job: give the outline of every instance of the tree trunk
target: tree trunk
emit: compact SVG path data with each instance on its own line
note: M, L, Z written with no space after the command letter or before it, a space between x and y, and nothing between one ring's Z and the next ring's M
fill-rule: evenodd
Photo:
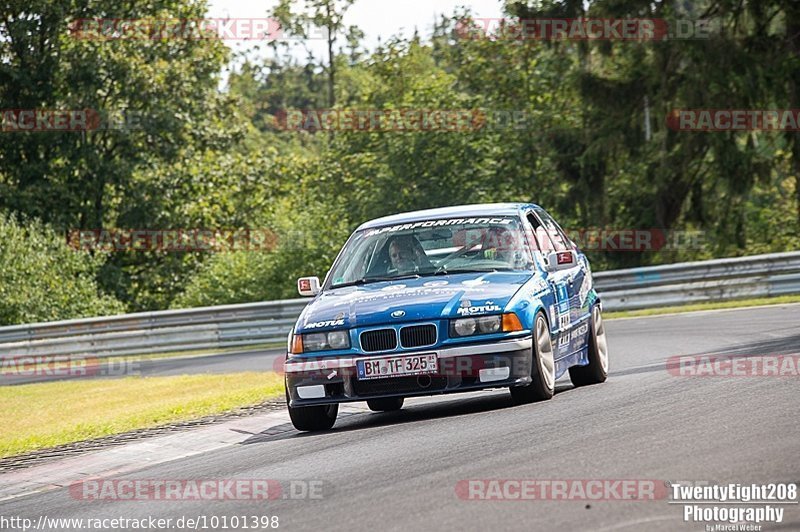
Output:
M329 108L333 108L335 104L335 94L334 90L335 84L335 62L334 53L335 29L331 18L332 14L330 1L326 6L328 24L328 33L327 40L328 48L329 68L328 91Z

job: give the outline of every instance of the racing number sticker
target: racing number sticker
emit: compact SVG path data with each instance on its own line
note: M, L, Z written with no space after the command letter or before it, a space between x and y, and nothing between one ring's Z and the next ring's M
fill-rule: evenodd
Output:
M570 303L566 284L562 283L557 285L556 289L557 299L559 327L560 331L567 328L571 325L570 307Z

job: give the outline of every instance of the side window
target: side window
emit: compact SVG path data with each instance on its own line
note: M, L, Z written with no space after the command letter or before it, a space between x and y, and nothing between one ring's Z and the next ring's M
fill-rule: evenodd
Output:
M542 221L546 232L554 244L553 251L566 251L574 248L573 244L563 231L547 212L541 209L535 209L536 213Z
M545 254L555 248L551 240L540 221L532 213L528 213L526 217L530 227L531 233L531 238L533 241L534 249Z

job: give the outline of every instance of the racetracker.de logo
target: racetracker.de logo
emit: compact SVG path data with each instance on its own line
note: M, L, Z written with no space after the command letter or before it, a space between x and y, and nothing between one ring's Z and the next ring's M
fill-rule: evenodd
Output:
M275 124L278 130L315 132L320 131L397 132L461 132L478 131L487 126L489 117L485 111L478 109L410 109L315 109L278 111L275 116Z
M511 357L500 355L496 355L488 359L481 355L444 358L437 359L437 371L430 373L425 373L425 376L436 377L456 376L461 377L479 377L482 370L508 368L509 374L521 375L530 373L530 369L527 361L518 357ZM298 360L287 360L277 356L273 362L273 371L279 374L301 374L305 378L314 378L330 380L335 378L339 379L357 376L358 372L354 360L332 360L324 357L318 358L305 358Z
M459 481L455 487L456 494L461 500L526 501L647 501L666 499L668 494L665 482L660 480L638 479L470 479Z
M629 251L634 252L702 249L705 243L705 233L701 231L671 230L655 228L564 228L567 236L575 242L582 251ZM547 238L540 238L545 251L550 251Z
M472 40L479 39L516 41L520 40L577 41L608 40L633 41L657 41L677 39L708 39L714 30L719 27L718 21L713 19L678 19L669 21L657 18L544 18L522 19L488 18L461 19L456 23L455 33L459 38Z
M0 132L43 132L54 131L59 132L90 131L99 129L101 124L101 116L96 110L90 109L73 110L53 109L2 109L0 113Z
M713 132L734 131L800 131L800 109L675 109L666 117L666 124L671 130L684 132L691 131L709 131Z
M524 40L575 40L579 41L590 40L662 40L669 34L668 24L662 19L562 18L509 19L496 18L463 19L457 23L456 34L463 39Z
M100 360L95 357L72 356L68 355L28 356L29 355L15 356L0 356L0 376L8 378L13 377L74 377L95 376L100 374L101 368Z
M214 500L268 500L282 498L282 487L279 481L266 479L170 479L132 479L128 480L112 479L91 479L72 483L69 487L71 498L79 500L93 500L152 501L156 500L171 501Z
M682 377L800 377L800 355L736 355L691 355L689 356L673 356L668 359L666 365L668 372L673 376Z
M268 252L274 250L278 243L278 236L270 229L202 229L181 228L177 229L107 229L71 230L67 232L67 244L74 249L110 252L139 252L150 251L173 252L216 252L239 251Z
M123 357L118 357L102 359L95 357L79 355L5 355L0 357L0 384L13 384L22 380L46 381L68 378L130 376L141 374L140 360Z
M0 110L0 131L6 133L47 132L86 132L109 131L132 131L143 130L154 124L153 116L137 111L125 109L113 110L100 110L87 108L78 110L60 109L8 109Z
M213 18L191 19L164 19L142 18L130 19L108 18L86 18L75 20L69 24L70 37L81 40L222 40L226 41L239 40L251 40L266 41L285 40L293 38L308 40L326 40L328 35L327 28L309 25L296 35L283 31L279 21L272 18Z

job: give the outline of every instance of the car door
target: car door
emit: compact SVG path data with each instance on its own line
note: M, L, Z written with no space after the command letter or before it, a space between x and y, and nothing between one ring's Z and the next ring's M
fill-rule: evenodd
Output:
M548 309L553 347L556 359L570 354L570 340L573 327L572 320L573 312L571 306L571 299L574 289L571 284L574 273L573 268L566 270L545 270L545 277L552 289L554 296L554 305ZM526 220L529 225L538 248L543 255L544 261L550 252L563 250L563 244L555 242L543 221L536 212L531 210L526 213Z
M539 208L535 212L544 222L548 232L557 245L564 249L569 249L574 251L577 260L573 268L567 270L570 275L569 285L571 308L571 320L574 327L579 327L583 321L589 319L591 313L588 306L584 306L587 294L591 284L590 274L587 268L587 263L582 253L553 218L543 209Z

